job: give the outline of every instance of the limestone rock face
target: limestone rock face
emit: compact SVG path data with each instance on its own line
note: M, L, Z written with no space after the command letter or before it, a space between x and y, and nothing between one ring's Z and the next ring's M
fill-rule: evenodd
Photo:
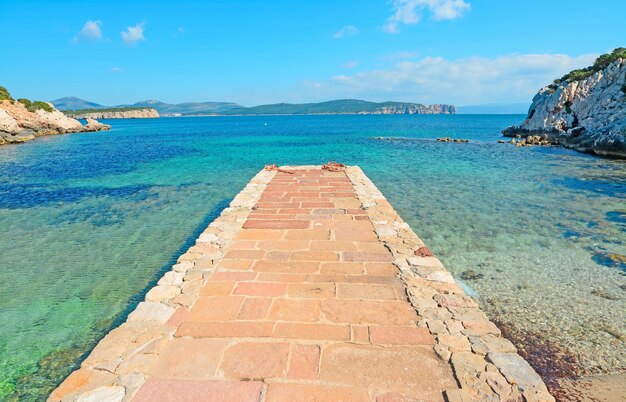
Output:
M35 110L34 112L30 111L21 103L10 100L4 100L0 102L0 145L15 143L20 143L33 140L38 136L71 133L94 131L107 130L110 126L102 124L92 119L84 126L77 120L67 116L54 108L49 112L42 109Z
M111 129L109 128L112 126L101 123L96 120L92 118L87 118L86 120L86 124L85 128L87 128L91 131L99 131Z
M86 119L90 118L95 119L106 119L129 118L156 118L160 117L156 109L150 108L143 109L122 110L118 111L97 111L86 113L73 114L68 112L69 115L77 119Z
M0 109L0 131L12 134L16 134L21 130L16 120L4 109Z
M504 130L503 135L511 137L518 136L539 135L555 143L584 152L610 156L626 157L626 59L619 58L605 68L582 80L570 82L562 82L556 88L549 86L543 87L534 98L527 117L520 126L512 126Z

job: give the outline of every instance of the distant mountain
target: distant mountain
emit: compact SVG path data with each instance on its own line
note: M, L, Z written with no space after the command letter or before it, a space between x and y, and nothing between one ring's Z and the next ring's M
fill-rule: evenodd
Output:
M92 102L88 101L75 97L63 97L50 102L59 110L67 110L90 109L96 109L105 108L105 106Z
M384 102L380 103L351 99L344 99L315 103L293 104L285 103L262 105L251 107L235 108L223 111L221 114L234 115L277 115L300 114L455 114L455 107L451 105L425 105L413 103L393 102Z
M477 105L459 106L456 108L458 114L527 114L530 104L531 103L511 103L509 104L485 104Z
M286 103L272 104L247 107L231 102L189 102L177 104L170 104L155 100L147 100L128 105L104 106L74 97L66 97L51 101L57 109L67 111L120 108L130 109L145 108L154 108L161 116L176 115L283 115L306 114L452 114L456 113L455 106L441 104L429 105L401 102L383 102L379 103L352 99L335 100L317 103L292 104Z
M243 106L232 102L189 102L177 104L170 104L154 100L145 100L129 105L121 105L117 107L148 107L156 109L160 115L180 114L184 115L203 114L218 114L222 112L237 108L243 108Z

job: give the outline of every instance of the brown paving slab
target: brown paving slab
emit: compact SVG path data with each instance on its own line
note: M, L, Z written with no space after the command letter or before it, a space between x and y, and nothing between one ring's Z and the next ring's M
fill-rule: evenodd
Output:
M439 359L430 347L414 346L393 346L355 345L339 343L325 347L322 352L322 359L320 367L320 380L355 386L369 386L376 390L396 391L421 396L428 400L429 395L434 396L441 393L442 388L454 388L455 384L448 372L450 368Z
M271 383L268 388L268 392L265 399L266 402L292 402L296 401L301 402L340 401L345 402L360 402L369 400L367 389L355 387L319 385L296 383Z
M200 401L213 402L246 402L261 401L261 396L264 386L263 382L257 381L233 381L217 380L203 381L181 380L171 380L155 379L148 379L132 400L136 402L196 402Z
M224 358L220 366L220 370L226 378L237 379L262 379L280 377L286 376L288 358L290 347L289 343L266 342L243 342L230 346L224 353Z
M228 341L224 339L205 339L183 338L176 338L170 342L162 352L158 361L150 370L151 375L158 378L206 379L214 376L218 365L226 348Z

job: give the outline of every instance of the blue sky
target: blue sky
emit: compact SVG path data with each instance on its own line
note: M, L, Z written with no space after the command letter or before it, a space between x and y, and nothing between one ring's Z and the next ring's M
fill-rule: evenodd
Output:
M6 86L15 96L46 100L72 95L110 106L152 98L173 103L188 101L232 101L247 105L278 102L303 102L345 98L357 98L376 101L392 100L463 105L471 104L529 102L537 90L571 69L589 65L597 55L626 44L626 0L588 2L579 0L457 0L263 1L56 1L0 1L0 21L4 34L0 46L0 85Z

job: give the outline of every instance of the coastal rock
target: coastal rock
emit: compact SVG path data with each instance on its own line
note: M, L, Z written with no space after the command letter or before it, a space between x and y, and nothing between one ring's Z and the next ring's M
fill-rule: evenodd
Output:
M91 131L98 131L107 130L111 128L111 127L112 126L101 123L94 119L90 117L86 119L86 125L85 127L89 129Z
M91 110L87 112L82 112L66 111L65 114L75 119L110 119L133 118L158 118L160 116L156 109L152 108L141 108L139 109L131 109L107 110L101 111L95 110Z
M138 321L153 321L161 323L166 323L175 311L175 309L160 303L152 302L141 302L133 312L129 316L127 321L131 322Z
M120 386L103 386L84 393L75 400L78 402L120 402L124 399L125 393L125 388Z
M43 102L31 102L27 100L15 101L11 99L0 100L0 145L5 144L20 143L32 140L39 136L83 132L105 130L111 128L94 121L84 127L79 121L67 116L54 108L51 104Z
M526 141L514 143L518 146L533 145L557 144L583 152L620 157L626 157L626 57L626 49L621 48L608 55L601 56L592 67L582 70L576 70L553 84L542 88L534 98L526 119L520 126L511 126L501 132L508 137L524 137ZM604 67L602 60L615 59Z
M16 120L5 110L0 108L0 132L4 132L8 135L12 135L16 134L21 130Z
M515 353L488 353L487 357L490 362L492 362L509 381L516 383L519 388L523 391L534 388L546 388L541 378L524 359Z

